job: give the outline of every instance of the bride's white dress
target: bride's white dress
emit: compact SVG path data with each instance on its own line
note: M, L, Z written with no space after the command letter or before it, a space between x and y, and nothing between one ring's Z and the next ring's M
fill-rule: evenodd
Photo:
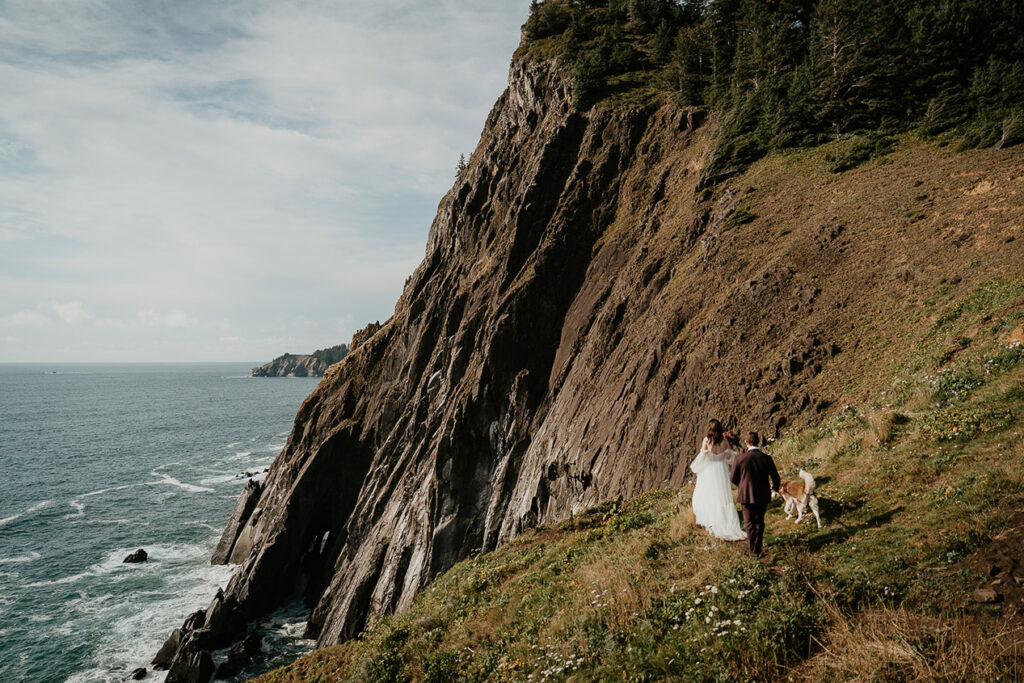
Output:
M709 448L709 444L706 439L699 454L690 465L691 470L697 475L692 498L692 505L697 523L707 529L713 536L730 541L746 540L746 534L741 526L735 505L730 480L730 470L737 453L729 448L719 453L714 452Z

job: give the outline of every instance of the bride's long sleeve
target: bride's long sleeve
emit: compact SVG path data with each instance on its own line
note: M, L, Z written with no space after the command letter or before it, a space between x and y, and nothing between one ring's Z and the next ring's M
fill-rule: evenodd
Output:
M690 464L690 468L693 473L698 474L708 464L710 452L706 447L701 449L698 454Z
M729 448L723 452L724 460L728 468L731 469L738 454L736 451L731 448Z

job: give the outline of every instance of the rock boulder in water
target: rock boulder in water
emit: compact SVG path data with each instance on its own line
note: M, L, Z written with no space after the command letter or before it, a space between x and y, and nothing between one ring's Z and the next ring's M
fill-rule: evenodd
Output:
M176 657L168 673L165 683L209 683L214 673L214 665L211 654L204 650L191 650Z
M148 558L148 554L145 550L141 548L130 554L124 558L123 563L141 563L146 562Z
M139 680L144 679L147 675L147 669L144 667L140 667L135 669L130 672L127 678L129 680Z

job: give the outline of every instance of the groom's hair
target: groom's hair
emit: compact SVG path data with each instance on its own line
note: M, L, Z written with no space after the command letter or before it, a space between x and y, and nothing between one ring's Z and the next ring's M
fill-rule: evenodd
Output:
M745 433L745 440L747 444L756 447L760 446L760 437L758 433L753 431Z

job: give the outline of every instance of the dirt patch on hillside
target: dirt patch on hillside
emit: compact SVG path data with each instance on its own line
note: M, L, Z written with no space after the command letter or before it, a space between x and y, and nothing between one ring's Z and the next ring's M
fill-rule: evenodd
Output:
M1006 529L989 543L956 565L958 569L967 569L981 577L966 597L969 603L993 607L1006 617L1024 618L1024 512L1017 512L1011 519Z

